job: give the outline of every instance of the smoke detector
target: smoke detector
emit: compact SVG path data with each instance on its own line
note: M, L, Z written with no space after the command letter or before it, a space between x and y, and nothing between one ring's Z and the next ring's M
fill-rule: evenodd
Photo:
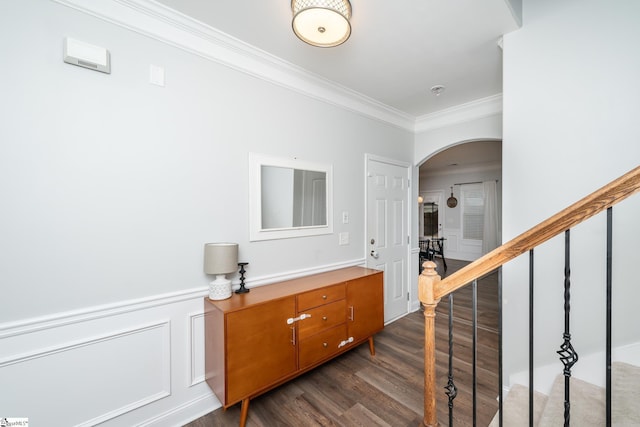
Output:
M436 96L438 96L445 90L445 86L443 85L436 85L430 88L431 92Z
M444 86L442 85L436 85L431 87L431 92L436 96L440 96L441 93L444 92Z

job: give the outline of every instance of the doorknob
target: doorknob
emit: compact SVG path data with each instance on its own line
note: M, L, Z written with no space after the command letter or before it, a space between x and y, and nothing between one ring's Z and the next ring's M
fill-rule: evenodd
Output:
M370 253L371 257L375 258L373 259L378 259L379 255L377 251L373 250Z

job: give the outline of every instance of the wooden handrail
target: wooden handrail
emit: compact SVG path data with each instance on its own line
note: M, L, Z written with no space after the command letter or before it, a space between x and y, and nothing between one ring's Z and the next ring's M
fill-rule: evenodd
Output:
M435 270L437 266L431 261L424 262L423 271L418 278L418 296L424 308L425 324L425 352L424 411L423 426L432 427L438 426L435 396L435 310L441 298L492 271L511 260L627 198L640 191L640 165L634 169L522 234L442 280Z
M570 206L473 262L460 270L443 279L434 285L434 299L439 299L492 271L511 260L599 213L640 191L640 165L624 175Z

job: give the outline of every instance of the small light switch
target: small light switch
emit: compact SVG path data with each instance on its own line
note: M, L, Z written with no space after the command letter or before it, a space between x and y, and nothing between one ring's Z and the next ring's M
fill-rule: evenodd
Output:
M347 232L342 232L340 233L339 234L339 245L348 245L349 243L349 233Z
M150 64L149 73L149 83L159 86L164 87L165 83L165 72L164 67Z

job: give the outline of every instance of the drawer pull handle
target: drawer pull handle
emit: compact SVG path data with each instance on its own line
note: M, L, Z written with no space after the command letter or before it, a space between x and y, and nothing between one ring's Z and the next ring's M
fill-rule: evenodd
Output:
M344 346L353 342L354 340L354 338L353 337L349 337L349 338L340 342L340 344L338 344L338 348L340 348Z
M351 306L349 308L349 319L347 320L354 321L354 308L355 307Z
M292 337L291 342L293 346L296 346L296 341L295 326L293 326L291 327L292 333Z
M324 348L327 348L328 347L328 343L324 342L323 345Z
M322 319L323 321L327 321L327 316L323 316Z
M306 319L311 317L311 314L308 314L304 313L299 316L294 318L288 318L286 323L290 325L298 321Z
M328 299L327 298L327 295L323 295L322 298L324 300Z

